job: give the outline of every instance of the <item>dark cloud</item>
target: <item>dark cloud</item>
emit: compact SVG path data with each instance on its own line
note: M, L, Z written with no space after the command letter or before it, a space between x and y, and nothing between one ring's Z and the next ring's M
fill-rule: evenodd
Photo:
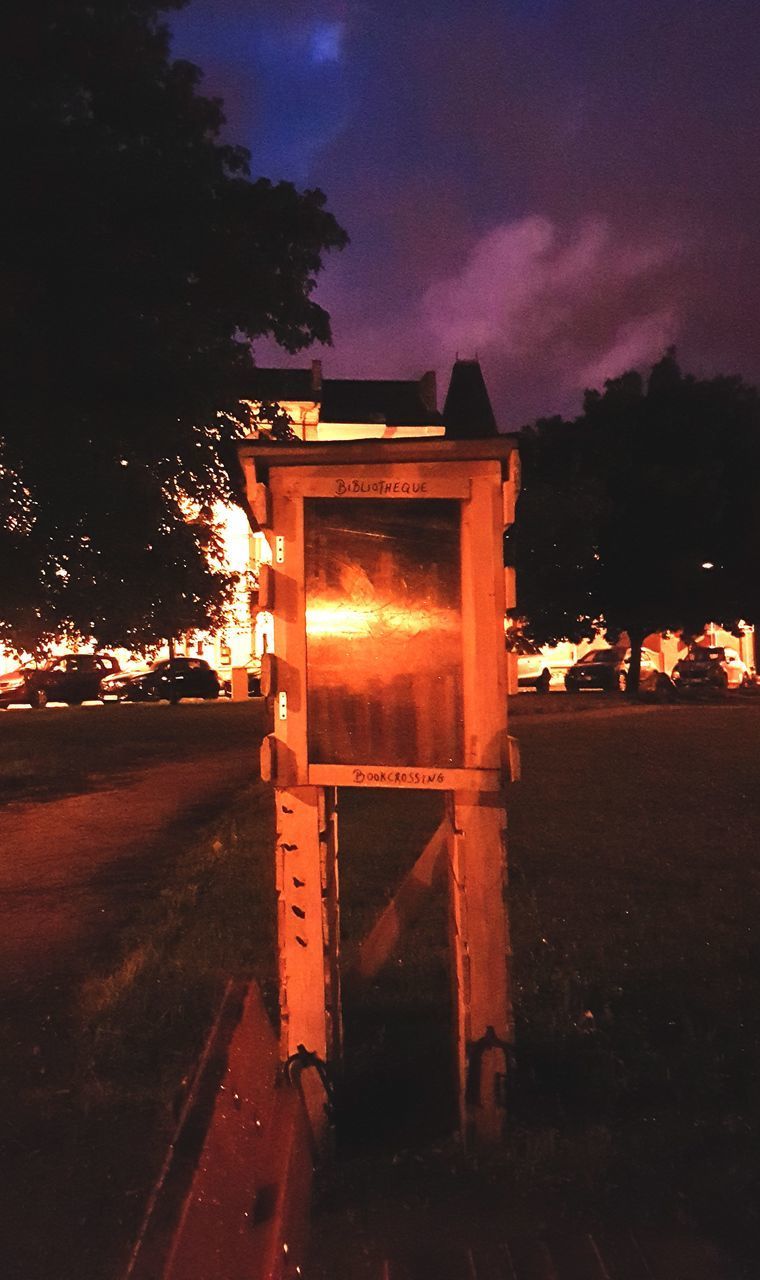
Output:
M760 267L756 230L760 200L760 30L756 0L512 0L333 3L246 3L236 0L198 0L177 18L177 49L206 67L210 89L227 97L231 133L252 148L255 169L322 187L353 243L326 271L318 295L334 316L335 349L324 357L333 374L408 374L434 366L444 378L455 354L480 353L500 420L511 426L544 412L578 407L583 386L657 357L664 344L677 340L684 364L701 372L730 371L760 380L760 323L756 298Z

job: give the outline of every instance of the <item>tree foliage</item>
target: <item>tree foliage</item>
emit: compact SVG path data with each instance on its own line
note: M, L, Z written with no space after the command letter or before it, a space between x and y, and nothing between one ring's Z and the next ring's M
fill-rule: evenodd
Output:
M507 559L517 567L518 612L527 619L530 635L540 643L554 644L564 639L576 641L593 636L598 623L599 593L596 532L601 503L598 476L585 466L576 424L554 417L523 429L520 439L522 482L516 522L507 535Z
M6 206L10 229L0 245L3 405L0 426L0 637L33 648L54 634L73 630L108 643L142 644L215 620L226 592L225 576L213 567L213 528L203 519L188 523L188 509L205 516L215 499L232 496L237 484L234 417L219 416L244 393L252 339L270 334L290 352L330 337L329 318L311 296L325 253L347 241L318 190L299 193L289 184L250 179L247 152L221 142L222 104L199 93L200 71L186 62L172 61L162 15L185 0L114 0L98 5L79 0L13 0L5 25L3 74L14 112L5 116Z
M634 370L606 383L603 392L587 391L582 414L574 422L546 421L523 433L523 493L519 501L515 551L518 568L518 604L536 638L544 642L590 634L595 622L603 624L613 639L625 630L633 649L632 674L635 685L641 641L648 633L670 629L698 633L709 620L735 626L739 619L760 621L757 569L760 533L755 492L760 458L760 402L756 390L736 378L699 379L682 374L672 349L653 367L646 381Z

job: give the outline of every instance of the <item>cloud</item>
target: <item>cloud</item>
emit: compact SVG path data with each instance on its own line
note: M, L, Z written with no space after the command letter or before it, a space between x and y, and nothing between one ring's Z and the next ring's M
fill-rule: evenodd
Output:
M756 1L612 0L592 5L556 0L428 0L410 8L408 0L353 4L343 0L194 0L171 17L178 50L205 67L207 91L224 96L230 121L226 136L250 146L254 173L321 187L352 242L344 254L332 256L319 280L318 297L332 315L336 346L323 354L327 376L409 376L435 366L443 389L454 355L478 351L499 420L517 425L545 412L576 412L583 387L657 358L664 345L677 340L683 366L701 374L738 371L753 381L760 379L760 239L756 233L760 186L760 32Z
M325 356L333 376L407 376L436 367L443 396L454 356L479 357L500 423L517 425L543 414L578 412L582 391L630 368L653 362L678 335L680 324L678 277L683 248L672 239L654 235L648 240L623 235L602 217L588 217L566 229L550 217L535 213L494 226L460 254L458 266L426 286L421 280L416 302L393 306L393 299L354 286L350 262L341 262L332 280L330 268L320 298L334 317L335 348Z
M625 371L654 361L677 337L678 323L674 312L667 308L648 316L640 317L621 326L612 345L578 372L574 384L580 389L601 387L605 380L616 377Z
M656 356L673 337L678 321L672 304L654 305L646 287L677 254L677 245L664 241L622 244L604 219L589 218L570 232L564 232L548 217L533 215L493 228L475 244L458 274L430 285L421 301L425 324L443 349L468 353L494 351L507 361L521 363L529 359L560 375L566 389L579 387ZM637 303L645 309L637 315Z

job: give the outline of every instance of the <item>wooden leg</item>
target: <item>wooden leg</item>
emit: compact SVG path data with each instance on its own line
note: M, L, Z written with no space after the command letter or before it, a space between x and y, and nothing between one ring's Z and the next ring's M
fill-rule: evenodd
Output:
M504 1117L504 1090L507 1066L507 1046L513 1036L508 967L509 939L504 890L506 859L506 815L503 797L471 793L455 793L452 797L452 831L450 847L451 926L457 1026L457 1048L461 1126L464 1140L487 1145L500 1140Z
M323 942L325 961L325 1004L327 1023L327 1061L337 1068L342 1058L343 1037L340 965L340 931L337 788L322 788L320 792L320 863L322 902Z
M325 965L324 961L320 829L321 791L315 787L298 787L287 790L276 789L276 883L278 902L278 938L280 983L281 1055L285 1061L298 1051L300 1045L326 1062L328 1041L325 1004Z
M404 878L394 896L359 946L355 972L363 979L372 979L391 958L404 932L413 925L424 909L433 886L444 880L447 868L447 849L450 836L448 819L438 827L415 864Z
M334 789L298 787L276 791L276 872L281 1023L280 1054L299 1080L316 1142L320 1145L326 1133L327 1098L323 1068L337 1064L341 1051L342 1032L340 996L337 843L337 809Z

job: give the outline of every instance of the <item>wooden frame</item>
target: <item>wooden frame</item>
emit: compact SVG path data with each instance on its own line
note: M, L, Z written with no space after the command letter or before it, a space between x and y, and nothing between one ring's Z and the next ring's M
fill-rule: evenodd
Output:
M336 787L353 786L446 790L449 814L398 896L368 940L364 959L369 970L386 959L405 912L411 914L445 858L450 888L450 936L455 994L457 1062L462 1135L490 1145L499 1139L504 1116L504 1086L512 1024L508 971L509 929L502 891L506 866L506 782L518 775L518 752L507 734L507 680L503 623L506 601L502 533L513 518L520 473L514 442L504 439L475 441L417 440L390 443L363 441L345 445L242 445L251 516L270 541L273 565L265 580L266 597L274 616L274 652L261 674L275 705L275 731L262 745L262 777L275 783L277 803L277 878L283 1059L314 1067L339 1061L341 1035ZM461 767L424 763L318 762L309 758L305 501L323 499L455 500L459 505L457 579L461 609L461 707L464 731L452 756L462 755ZM325 1098L319 1074L312 1073L309 1113L315 1134L323 1127Z
M427 441L380 447L342 446L263 447L267 464L262 467L256 446L249 446L256 465L253 486L262 472L268 481L269 503L258 502L271 524L266 533L272 549L274 648L277 664L274 741L267 749L267 769L272 780L283 786L389 786L454 791L499 792L508 774L506 723L507 680L502 621L506 606L505 581L501 552L505 499L504 470L515 449L511 441L477 441L452 451L457 442ZM413 761L401 765L362 760L330 764L309 759L308 733L304 502L316 498L453 499L461 505L460 555L464 757L460 768ZM498 456L484 457L484 444ZM395 461L401 452L412 455Z

